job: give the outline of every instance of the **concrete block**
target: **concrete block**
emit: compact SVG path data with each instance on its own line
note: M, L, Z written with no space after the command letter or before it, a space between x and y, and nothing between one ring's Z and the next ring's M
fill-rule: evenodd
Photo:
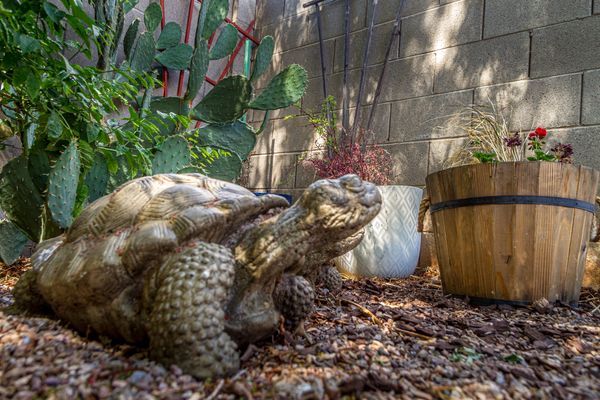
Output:
M336 73L329 77L327 81L329 94L335 97L337 102L337 107L340 108L343 106L343 72ZM359 89L361 70L359 69L348 71L348 94L350 107L354 107L357 102L357 98ZM374 93L374 89L370 90L370 89L374 83L370 77L370 73L372 68L368 68L365 77L367 83L365 86L365 91L363 97L363 102L367 96L368 98L368 93ZM322 100L322 93L321 98Z
M321 109L321 104L324 98L322 86L322 77L318 77L309 79L306 90L305 94L302 100L302 107L306 110L310 112L316 112ZM330 76L326 76L327 82L327 86L329 89L329 82L332 78L331 74ZM339 106L341 103L341 97L339 98L334 95Z
M507 82L526 78L528 73L529 53L529 36L527 32L515 34L476 42L446 49L436 52L436 68L435 93L441 93L480 86Z
M593 14L600 14L600 0L594 0L593 7Z
M433 89L435 66L435 54L424 55L392 61L388 65L383 82L383 87L380 101L384 102L428 95L433 93ZM372 101L372 94L374 94L376 84L379 80L380 67L374 67L369 77L369 82L368 101Z
M296 175L295 188L306 188L312 183L320 178L316 173L315 169L310 166L311 165L302 160L310 159L321 158L325 155L324 151L317 150L315 151L311 151L304 154L298 156Z
M324 40L333 38L344 34L345 1L323 2L321 8L322 31ZM350 0L351 6L350 25L350 31L353 32L366 26L366 4L367 0ZM308 16L309 20L314 23L315 30L317 29L316 18L316 14L314 11L314 7L310 7L313 9Z
M421 54L455 45L476 41L480 39L482 30L483 0L465 0L440 7L403 19L401 32L400 57L404 57L417 54Z
M378 8L375 17L375 24L378 24L395 20L400 3L400 0L378 0ZM415 14L438 6L438 0L405 0L403 9L400 15L403 17ZM367 26L371 17L373 0L369 0L367 12Z
M293 154L271 154L267 155L257 155L250 158L250 163L248 181L248 186L252 188L273 189L293 189L294 187L297 155Z
M279 20L277 23L266 25L258 24L257 35L262 38L267 35L273 36L275 40L275 45L274 49L275 53L284 51L310 44L318 42L317 26L315 19L309 19L308 14L306 13Z
M391 154L393 162L392 172L393 171L392 183L406 185L424 185L427 172L427 158L429 143L425 142L419 143L382 145L383 148Z
M434 67L435 58L434 53L390 62L383 79L380 103L426 95L433 93ZM381 72L382 67L380 65L367 68L365 88L362 97L362 104L367 105L372 103ZM310 79L304 101L302 106L314 110L319 108L323 98L321 78ZM336 98L339 108L342 104L343 92L343 73L339 72L327 77L328 94L332 95ZM355 107L359 89L361 69L349 71L348 80L348 89L350 100L350 107Z
M475 104L488 105L490 101L500 109L505 109L504 113L508 118L509 130L528 130L540 126L548 128L570 126L579 124L581 75L570 75L518 82L475 89Z
M459 138L457 139L448 139L431 141L429 148L429 162L427 174L430 174L449 167L454 166L453 159L459 150L468 142L468 138Z
M299 117L285 120L283 119L274 120L269 122L270 128L265 130L259 137L255 149L256 154L291 152L298 152L312 149L318 146L316 132L312 125L303 117Z
M583 127L571 128L552 130L548 136L548 146L551 147L558 142L565 143L573 144L574 154L573 158L574 164L587 166L600 171L600 146L598 146L600 139L600 126L593 127Z
M459 1L463 1L461 0L439 0L440 5L450 4L451 3Z
M600 70L596 70L592 71L584 72L583 79L582 113L581 122L584 125L600 124Z
M381 103L431 94L433 89L435 55L431 54L392 61L388 65L382 86ZM323 99L322 82L321 77L310 79L303 102L303 107L312 110L318 110ZM382 67L378 65L367 69L365 89L363 93L362 104L367 105L372 103L381 72ZM343 73L339 72L327 77L328 94L334 96L338 104L338 108L342 106L343 90ZM357 103L356 99L359 91L360 75L360 69L349 71L348 79L350 106L354 107Z
M321 105L324 98L322 82L322 77L318 77L309 80L302 105L308 111L317 111L321 109ZM332 75L326 76L327 93L335 98L337 103L337 108L341 108L343 103L343 73L337 73ZM348 72L348 90L351 108L356 104L356 98L358 91L360 76L360 70L353 70Z
M284 15L284 2L280 0L261 0L257 2L256 12L257 26L262 26L274 23Z
M307 71L309 79L310 78L322 75L322 70L320 56L320 48L318 43L284 52L280 54L280 61L277 65L278 70L280 71L290 64L301 64ZM331 74L333 70L334 48L335 41L332 39L323 42L323 44L326 74Z
M378 104L374 113L372 125L370 131L366 131L368 143L378 143L378 144L387 142L390 128L390 115L391 103L386 104ZM360 114L359 126L366 129L370 111L371 111L371 106L364 107L361 107ZM353 125L356 107L351 109L350 110L349 121L351 127ZM341 127L341 111L340 109L338 119Z
M318 42L318 31L316 14L314 6L307 9L301 8L305 1L299 2L294 2L290 4L286 4L285 19L280 23L266 29L261 29L261 35L267 33L273 35L279 43L276 43L276 51L284 51L297 47ZM344 1L326 1L321 4L321 18L323 39L325 40L333 38L344 34ZM366 0L351 0L351 7L354 11L351 16L351 32L358 30L365 27L366 15ZM281 0L277 0L282 4L285 3ZM259 27L264 26L259 23Z
M560 1L536 0L523 1L521 0L487 0L485 9L484 32L484 38L541 27L585 17L590 16L590 7L589 0L582 0Z
M292 16L300 14L305 13L313 12L313 7L309 7L305 8L302 5L306 2L302 0L286 0L285 3L284 15L286 18Z
M237 1L235 7L230 6L230 10L236 12L232 19L245 27L256 17L257 4L257 0L244 0L240 1Z
M368 65L378 64L383 62L393 28L395 23L391 22L375 27L373 31L369 53ZM350 35L350 45L348 59L348 69L362 68L364 54L364 49L367 39L367 29L363 29ZM334 72L343 71L344 65L344 36L335 39L335 55ZM397 58L398 48L398 38L395 37L391 50L389 59L393 59Z
M600 43L600 15L535 30L533 31L531 50L531 77L539 77L563 74L600 68L600 46L590 44Z
M367 105L373 102L376 89L381 74L382 66L378 66L368 67L365 76L365 84L362 96L361 105ZM360 83L361 69L349 71L348 80L348 90L350 107L356 107ZM330 90L330 94L334 96L338 101L338 107L342 108L343 90L343 73L337 73L332 76L328 82ZM385 103L386 84L384 80L380 101ZM389 67L386 77L391 73Z
M449 122L452 116L460 112L473 101L473 90L424 97L392 103L392 108L390 130L390 142L398 142L424 140L433 138L452 137L459 136L464 133L461 129Z

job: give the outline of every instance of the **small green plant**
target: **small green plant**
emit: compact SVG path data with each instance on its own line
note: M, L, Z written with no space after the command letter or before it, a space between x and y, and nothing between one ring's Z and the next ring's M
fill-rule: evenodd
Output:
M469 347L459 347L453 351L453 353L449 356L449 360L453 362L463 362L467 364L471 364L476 361L482 358L482 354Z
M520 364L524 363L524 361L523 357L517 354L513 353L502 358L506 361L512 364Z

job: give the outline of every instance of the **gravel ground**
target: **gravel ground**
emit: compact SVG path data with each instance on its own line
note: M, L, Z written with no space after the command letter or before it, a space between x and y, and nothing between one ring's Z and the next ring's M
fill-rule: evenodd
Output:
M345 280L343 289L334 295L320 288L315 312L305 325L307 337L295 337L285 332L245 350L240 372L235 377L202 382L182 373L176 366L162 366L148 360L144 349L84 338L58 322L45 318L10 315L5 308L13 301L9 290L27 265L26 260L10 268L0 266L0 398L31 399L92 399L105 398L128 399L224 399L247 398L315 399L330 398L393 399L472 398L476 399L567 398L598 399L600 394L600 292L584 290L579 309L541 304L534 308L515 308L508 306L475 307L464 300L443 296L437 275L432 272L402 280Z

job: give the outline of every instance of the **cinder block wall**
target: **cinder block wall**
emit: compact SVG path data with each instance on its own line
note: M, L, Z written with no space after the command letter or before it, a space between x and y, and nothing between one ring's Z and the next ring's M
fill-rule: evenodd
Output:
M395 183L411 185L424 185L426 175L440 169L443 162L464 139L460 130L445 120L466 105L487 103L489 99L502 107L510 107L510 128L527 130L540 126L548 128L555 139L574 144L576 162L600 169L600 0L407 0L402 19L401 42L393 46L384 83L381 101L376 110L375 140L393 155ZM316 110L323 98L315 8L302 8L306 0L263 0L257 2L258 36L273 35L276 41L273 74L291 63L300 63L307 69L310 80L303 107ZM257 190L274 190L298 195L316 177L297 163L303 153L317 151L313 129L303 119L282 119L295 110L274 113L268 127L260 139L251 163L248 185ZM341 104L343 59L344 0L332 0L321 3L328 90ZM370 105L400 0L379 0L363 105ZM372 0L351 0L351 27L350 82L351 106L355 104ZM260 121L263 113L253 113L250 120Z

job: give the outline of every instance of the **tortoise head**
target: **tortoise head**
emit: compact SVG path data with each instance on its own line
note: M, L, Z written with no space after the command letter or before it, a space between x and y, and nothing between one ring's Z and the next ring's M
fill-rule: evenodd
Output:
M372 220L380 210L382 201L381 194L374 184L361 180L357 175L346 175L337 179L326 179L317 181L310 185L298 201L295 206L304 209L305 223L319 227L327 236L341 239L351 235Z

